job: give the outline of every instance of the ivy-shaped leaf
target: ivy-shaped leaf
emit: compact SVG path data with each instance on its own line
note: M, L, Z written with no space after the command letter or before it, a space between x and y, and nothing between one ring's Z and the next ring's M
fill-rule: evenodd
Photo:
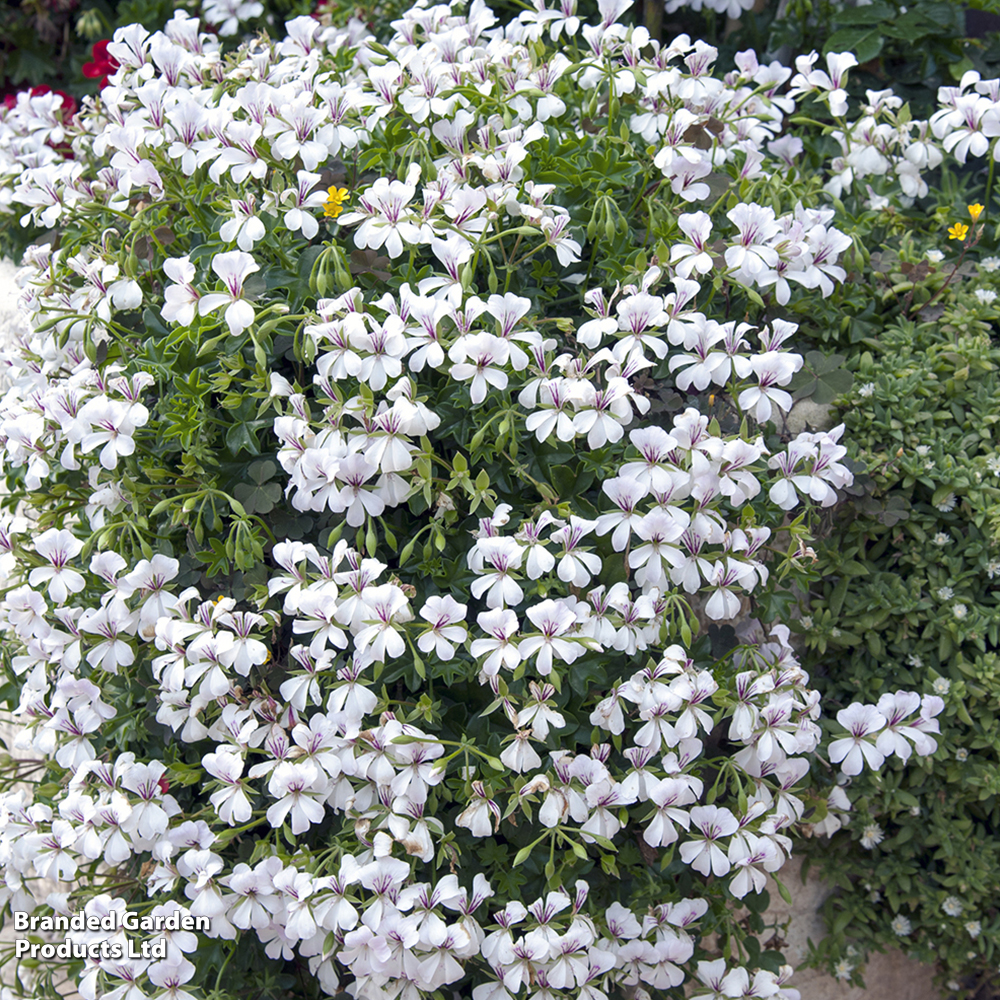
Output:
M241 502L248 513L266 514L272 511L275 505L281 499L282 489L278 483L269 481L273 478L277 470L276 464L267 459L252 463L246 470L250 483L238 483L234 490L234 496Z

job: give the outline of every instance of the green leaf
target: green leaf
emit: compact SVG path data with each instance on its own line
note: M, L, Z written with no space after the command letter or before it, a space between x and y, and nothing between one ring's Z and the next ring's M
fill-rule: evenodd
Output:
M782 898L787 904L792 905L793 901L792 896L788 888L778 879L777 879L772 872L771 877L777 887Z
M868 62L878 56L884 46L883 27L880 19L878 23L870 27L862 28L845 28L834 33L828 40L823 49L823 55L833 52L853 52L857 57L860 63Z

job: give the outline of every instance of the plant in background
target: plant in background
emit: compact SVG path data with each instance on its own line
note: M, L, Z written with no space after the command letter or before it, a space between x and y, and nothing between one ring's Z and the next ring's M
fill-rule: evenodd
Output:
M845 776L934 753L943 700L923 683L839 709L827 751L821 748L821 703L788 640L795 585L813 582L809 531L852 483L843 428L790 435L783 426L804 347L826 339L828 314L856 301L845 267L865 264L853 238L876 225L861 186L921 185L967 127L950 116L962 95L953 92L935 125L911 120L890 93L871 94L859 120L847 120L848 55L799 59L795 71L741 53L736 71L713 76L713 48L683 37L664 47L617 20L628 5L604 1L598 24L581 24L571 8L535 8L502 25L485 6L412 8L378 38L358 19L338 28L305 16L223 58L217 37L180 12L155 35L138 25L118 30L106 52L119 66L70 125L71 158L47 142L59 101L30 93L0 113L2 201L19 225L48 227L52 239L27 250L21 280L31 331L9 354L0 428L10 498L1 533L7 702L22 722L32 788L5 791L0 819L5 901L13 910L179 912L209 921L159 960L96 961L85 937L66 968L92 996L133 994L417 996L460 987L482 1000L640 987L674 994L699 981L715 994L793 996L781 956L760 946L766 879L782 867L802 817L832 826L844 805L831 779L808 791L809 763L826 754ZM823 177L796 164L829 148L814 119L789 115L819 106L842 153ZM35 997L55 992L53 965L28 988ZM815 363L802 388L832 384L827 366ZM44 876L64 883L41 901L31 891Z
M853 807L850 822L821 852L822 868L843 887L826 905L832 931L817 957L857 969L870 948L895 946L946 971L949 989L974 991L995 982L998 926L993 893L998 865L995 711L998 692L994 650L1000 634L1000 614L993 590L998 568L1000 464L996 448L998 351L991 335L997 316L997 260L993 255L962 263L983 234L982 205L971 204L968 222L954 222L946 235L964 244L948 253L939 229L935 248L920 263L920 236L909 247L911 288L906 291L903 252L883 262L888 282L903 281L912 316L889 325L851 357L857 386L843 412L853 456L866 467L859 503L846 510L816 549L825 583L815 586L804 635L822 669L823 695L835 700L871 699L884 711L893 687L928 688L943 700L943 742L936 758L882 771L877 779L852 778L842 791Z
M860 65L852 77L854 92L860 98L866 88L880 89L891 83L896 94L912 104L916 114L931 114L937 88L956 84L967 71L976 70L984 76L995 76L1000 62L1000 46L994 20L978 10L996 12L996 5L989 2L964 5L946 0L919 0L909 3L880 0L865 5L825 0L779 0L764 3L751 0L666 0L666 32L683 31L719 45L721 59L727 61L743 48L751 45L769 59L776 57L786 63L794 54L816 49L824 54L851 52ZM646 24L656 35L654 4L646 4Z

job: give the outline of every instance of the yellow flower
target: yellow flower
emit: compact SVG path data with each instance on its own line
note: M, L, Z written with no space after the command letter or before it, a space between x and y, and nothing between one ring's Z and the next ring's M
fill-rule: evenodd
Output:
M329 218L336 218L341 214L344 202L347 200L349 193L346 188L338 188L332 185L328 190L328 196L324 206L324 215Z
M949 228L948 231L949 239L958 240L964 240L968 233L969 229L968 225L961 223L957 223Z
M984 206L978 203L967 206L970 216L974 224L977 221L984 210Z

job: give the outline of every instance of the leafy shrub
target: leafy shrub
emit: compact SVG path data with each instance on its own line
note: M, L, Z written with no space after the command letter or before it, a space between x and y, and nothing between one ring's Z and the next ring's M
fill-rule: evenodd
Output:
M995 978L998 926L992 887L1000 861L996 761L997 647L1000 619L993 582L1000 568L998 553L1000 456L996 446L999 353L994 340L997 258L987 257L975 265L963 264L959 277L936 302L887 327L854 358L856 388L843 412L851 443L869 475L856 483L862 497L818 549L821 598L813 601L805 635L821 661L832 665L821 682L825 695L835 700L876 700L892 687L930 688L945 700L942 747L936 756L905 769L889 769L874 780L859 776L846 789L854 808L849 828L824 849L826 871L837 872L844 890L828 903L833 931L822 955L832 962L848 961L847 948L863 953L873 946L900 946L923 961L941 964L954 988L986 986ZM918 240L910 253L884 253L877 263L890 283L911 278L922 298L955 269L957 252L945 262L920 260Z
M792 586L810 581L809 528L852 482L839 429L790 435L783 426L797 372L804 392L845 382L792 348L824 339L825 313L856 295L841 283L866 255L834 221L855 178L927 188L907 154L948 143L960 122L926 138L926 123L903 122L873 162L866 121L846 122L849 54L802 58L794 71L746 53L727 77L712 76L713 48L683 37L664 48L618 21L627 4L602 1L599 24L580 25L571 7L533 10L500 27L486 6L412 8L379 40L357 19L341 29L295 18L281 41L255 40L227 59L195 19L176 14L160 33L125 27L106 50L120 66L71 122L57 94L25 94L0 117L1 192L13 223L50 230L25 256L22 283L30 328L9 355L0 429L10 494L3 523L5 697L20 719L36 785L4 792L0 823L5 902L14 910L184 912L210 924L157 962L74 957L67 966L89 996L396 996L469 989L477 1000L645 989L794 997L781 956L761 946L766 877L781 868L803 815L822 823L829 789L802 789L821 737L819 700L788 641ZM891 721L869 703L845 707L826 753L849 776L892 755L932 754L941 699L900 691ZM803 165L831 149L812 117L790 119L797 101L839 131L844 159L829 182ZM55 968L46 964L22 993L52 994ZM62 879L64 890L34 901L33 877ZM877 113L902 117L901 102L880 94Z
M192 0L183 3L166 0L35 0L30 3L10 3L0 10L0 95L41 87L60 90L77 97L94 92L93 76L88 73L88 67L95 64L93 45L109 39L117 28L136 23L153 31L161 28L178 8L217 26L223 36L233 36L238 30L249 31L263 24L280 28L286 17L310 13L315 5L307 0Z
M970 8L997 11L995 2L965 4L944 0L919 0L907 4L884 0L861 4L824 0L792 0L764 4L753 0L666 0L666 25L668 32L683 30L718 45L723 61L748 46L786 60L796 53L817 49L824 54L851 51L861 64L851 81L859 98L866 88L880 89L888 84L921 115L932 113L937 88L957 83L966 71L975 70L986 76L996 75L1000 58L1000 40L990 15L970 15ZM647 12L657 5L647 4Z

